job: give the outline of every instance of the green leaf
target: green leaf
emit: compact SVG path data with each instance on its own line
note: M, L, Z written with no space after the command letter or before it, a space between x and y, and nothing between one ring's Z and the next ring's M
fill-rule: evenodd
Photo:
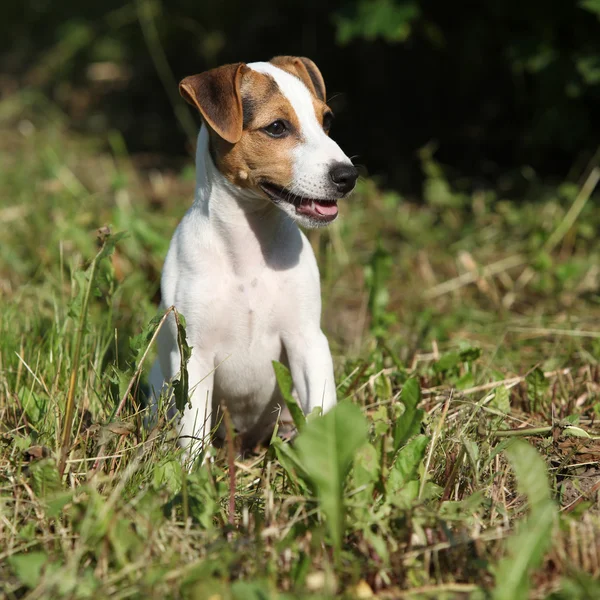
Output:
M339 552L344 528L344 517L345 513L343 496L344 482L357 450L367 441L368 425L359 407L348 402L341 402L321 418L307 423L302 433L299 434L295 442L296 450L302 465L317 494L322 511L326 517L334 548Z
M408 39L412 31L412 22L420 16L420 10L418 4L413 1L406 1L399 3L393 0L358 0L350 16L336 15L337 33L337 40L342 45L346 44L358 37L371 41L380 38L390 43L403 42Z
M70 490L68 491L59 493L46 500L46 515L51 518L57 517L61 512L66 505L70 503L73 499L74 491Z
M401 509L401 510L410 511L419 497L420 482L416 480L413 480L408 482L401 488L392 495L389 495L387 499L389 503Z
M434 372L438 374L444 373L451 370L455 368L462 362L460 354L457 352L450 352L443 355L433 366Z
M16 576L22 584L31 589L37 586L41 578L42 569L49 559L44 552L30 552L28 553L16 554L12 556L8 557L8 562Z
M568 426L563 430L563 434L573 437L591 438L590 434L583 429L579 427L573 426Z
M47 458L32 463L29 470L32 481L32 487L35 493L38 497L43 498L51 494L58 493L62 488L60 478L54 458Z
M517 440L510 444L504 451L516 476L518 490L527 497L530 512L528 517L520 523L516 533L511 536L507 543L507 554L499 562L495 570L496 586L493 595L494 600L526 600L528 596L530 571L541 563L544 553L551 543L551 534L556 515L556 509L552 501L545 462L534 448L525 442Z
M124 231L121 232L104 234L100 234L100 239L103 244L99 253L98 252L97 260L99 261L103 259L112 255L119 241L120 241L128 236L128 233Z
M30 389L23 387L18 392L18 396L22 406L27 416L29 423L35 426L42 420L45 415L47 408L50 404L45 396L41 395Z
M377 335L384 332L386 325L392 322L395 317L386 310L389 301L388 282L391 276L393 264L392 256L379 243L368 264L364 267L365 281L369 294L368 305L371 316L371 330Z
M233 600L269 600L275 596L268 591L271 586L267 580L260 580L251 582L245 581L238 581L234 582L231 588L232 596ZM212 598L221 597L216 595Z
M400 400L405 408L404 413L397 419L394 434L394 453L412 437L416 435L420 432L424 411L417 408L421 400L421 393L419 383L416 378L410 378L405 383L401 391Z
M207 468L202 467L187 475L187 488L179 494L176 499L183 503L185 499L182 494L186 493L189 506L189 515L205 529L209 530L215 527L214 519L220 510L220 500L225 493L225 484L217 484L217 488L213 485L212 478Z
M370 502L373 494L374 486L378 479L380 474L380 465L378 453L373 444L366 444L357 451L355 457L353 471L353 482L357 489L364 488L362 491L354 495L356 500Z
M400 450L389 474L387 485L387 495L396 493L409 482L415 480L417 477L419 466L424 458L426 449L430 438L424 435L419 435L411 440Z
M478 512L486 501L483 491L479 490L468 497L460 501L445 501L440 505L439 514L440 518L447 520L463 521L472 522L474 513Z
M469 364L475 362L481 355L481 349L477 347L468 347L461 350L459 354L461 361Z
M168 461L155 465L152 479L153 487L156 489L166 488L170 494L175 494L182 488L182 468L180 460L168 460Z
M293 380L289 369L284 365L277 361L272 361L273 367L278 385L284 400L293 420L294 424L300 433L306 424L306 419L301 407L297 400L293 395Z
M177 379L173 381L173 393L175 400L175 405L180 412L183 412L189 401L189 379L188 375L187 364L191 356L191 349L187 342L185 324L185 319L183 315L174 311L177 330L177 343L180 355L180 370Z
M508 389L504 385L500 385L494 392L494 396L490 403L490 406L507 415L510 411L510 394Z
M281 438L274 435L271 440L270 447L274 449L275 454L279 463L287 473L289 480L299 487L302 492L308 491L308 487L305 482L308 478L297 454L288 443L284 442Z
M595 14L600 18L600 0L582 0L579 4L581 7Z
M476 481L480 480L479 479L479 448L476 442L468 438L464 438L462 441L466 452L474 472Z
M545 377L543 372L538 366L526 376L527 391L531 404L533 410L540 406L549 387L549 382Z

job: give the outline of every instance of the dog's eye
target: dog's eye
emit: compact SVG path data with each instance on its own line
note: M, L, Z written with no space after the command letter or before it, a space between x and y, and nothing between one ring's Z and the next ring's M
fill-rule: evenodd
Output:
M288 132L288 128L286 122L282 120L277 120L262 129L271 136L276 138L281 137Z
M332 112L326 112L323 116L323 130L327 133L329 132L333 122L334 116Z

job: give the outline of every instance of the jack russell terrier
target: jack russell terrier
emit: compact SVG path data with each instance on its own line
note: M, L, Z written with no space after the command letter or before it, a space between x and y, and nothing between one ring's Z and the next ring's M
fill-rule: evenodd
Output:
M320 327L321 306L319 273L312 247L297 225L309 228L325 226L338 217L337 201L352 192L359 174L348 157L328 135L334 113L327 107L324 81L316 65L308 58L281 56L266 62L228 64L184 79L180 84L180 94L201 113L203 123L197 140L195 200L172 237L161 280L162 308L173 306L186 318L188 343L193 349L187 366L189 379L189 402L179 421L179 433L185 456L194 458L207 442L221 402L228 408L232 423L247 448L269 439L283 404L271 361L278 360L290 368L295 393L306 415L319 406L325 413L337 403L332 359L327 340ZM158 358L149 377L156 407L159 395L181 371L175 319L171 313L158 336Z

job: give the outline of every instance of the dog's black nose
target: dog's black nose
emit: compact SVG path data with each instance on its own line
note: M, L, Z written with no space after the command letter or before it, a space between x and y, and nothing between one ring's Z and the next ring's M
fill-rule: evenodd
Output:
M339 163L331 167L329 174L331 179L339 192L346 193L350 192L354 187L359 174L355 166Z

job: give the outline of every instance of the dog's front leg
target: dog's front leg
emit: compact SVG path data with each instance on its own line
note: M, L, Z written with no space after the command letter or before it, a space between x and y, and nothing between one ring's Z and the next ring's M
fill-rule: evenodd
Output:
M332 359L327 338L319 329L314 335L289 336L284 342L294 385L304 412L307 416L315 407L320 407L324 414L333 407L337 401Z
M190 404L187 403L179 424L179 442L184 451L184 460L190 468L199 454L210 442L212 407L212 397L214 381L214 368L213 361L199 358L192 354L188 367L189 393Z

